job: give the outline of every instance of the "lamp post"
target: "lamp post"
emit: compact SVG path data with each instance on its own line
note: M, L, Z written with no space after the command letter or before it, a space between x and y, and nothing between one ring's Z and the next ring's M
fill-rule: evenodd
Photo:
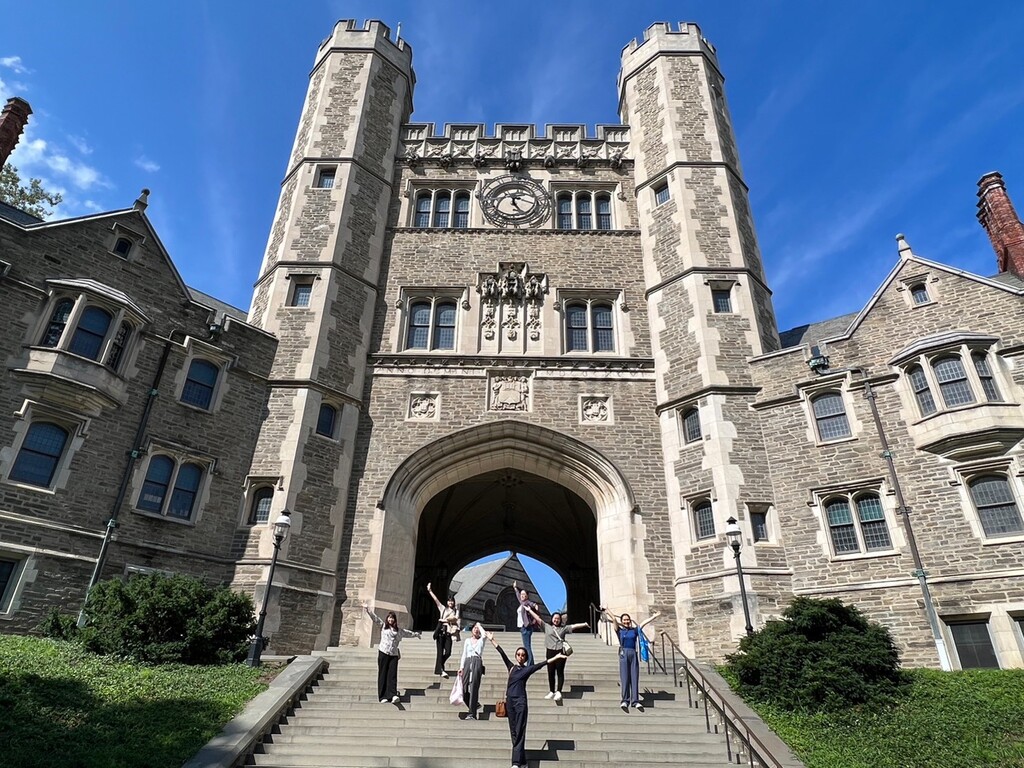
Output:
M748 636L754 634L748 606L743 572L740 557L742 533L737 521L733 516L726 520L727 526L725 532L729 545L733 550L745 620L745 631Z
M253 667L259 666L264 643L263 631L274 574L281 545L287 535L291 525L291 521L289 513L286 509L276 520L273 527L273 552L266 586L254 636L246 662L248 666Z

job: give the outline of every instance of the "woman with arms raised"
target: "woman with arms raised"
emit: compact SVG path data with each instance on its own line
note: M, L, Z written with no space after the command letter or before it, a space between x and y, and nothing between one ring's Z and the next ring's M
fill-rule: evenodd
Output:
M532 608L526 607L536 622L541 622L545 636L545 644L546 658L550 659L559 654L568 657L563 652L565 645L565 634L589 627L584 623L572 624L563 624L563 614L557 612L552 615L550 624L545 623L540 616ZM557 702L562 700L562 691L564 683L564 673L566 658L548 665L549 692L544 698L553 699Z
M458 638L460 617L453 597L449 597L446 606L442 604L432 591L430 582L426 586L428 593L433 600L439 611L438 625L435 629L434 634L437 650L434 674L446 679L450 678L445 669L445 664L451 655L453 640Z
M622 699L620 706L625 713L630 706L642 713L644 708L639 699L639 661L638 652L639 636L645 626L659 616L660 612L655 612L645 621L638 626L634 625L629 614L624 613L617 618L606 609L602 609L602 615L614 624L620 643L619 655L620 687Z
M393 611L389 611L384 620L371 611L368 604L364 602L363 606L366 613L381 629L380 639L378 645L378 697L381 703L390 702L396 704L400 701L397 683L398 662L400 658L399 643L403 637L419 637L421 633L399 628L397 620L397 616Z
M526 683L530 676L543 667L566 658L562 653L550 658L545 662L527 665L528 654L524 647L517 648L514 662L509 659L492 634L487 632L487 637L498 652L508 669L508 677L506 693L506 704L512 747L512 768L528 768L525 748L528 707Z

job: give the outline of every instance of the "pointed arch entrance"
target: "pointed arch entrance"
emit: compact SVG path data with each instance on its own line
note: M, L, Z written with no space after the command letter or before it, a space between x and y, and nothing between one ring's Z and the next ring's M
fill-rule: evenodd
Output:
M415 451L400 464L388 481L375 520L364 594L374 595L377 604L390 604L422 623L425 609L420 595L427 581L435 581L438 592L458 569L481 556L509 548L549 564L565 580L570 614L584 621L590 601L619 605L636 605L647 588L638 575L647 572L634 527L635 498L621 471L599 451L575 438L538 425L506 420L451 433Z

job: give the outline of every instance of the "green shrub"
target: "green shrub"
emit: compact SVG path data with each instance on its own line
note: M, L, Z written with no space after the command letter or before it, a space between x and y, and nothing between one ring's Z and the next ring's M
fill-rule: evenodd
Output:
M899 656L888 629L878 624L870 622L855 608L835 599L825 600L798 598L785 611L781 620L771 620L759 631L741 640L738 652L727 657L728 667L738 681L740 693L754 700L767 702L792 711L837 711L860 704L883 704L892 701L900 685Z
M154 575L134 576L128 580L114 579L96 584L85 607L89 625L81 634L85 648L97 653L110 654L145 662L199 664L226 663L244 659L254 628L254 613L251 598L225 587L211 587L192 577Z
M58 607L53 607L40 624L38 629L44 636L58 640L73 640L79 635L76 617L61 613Z

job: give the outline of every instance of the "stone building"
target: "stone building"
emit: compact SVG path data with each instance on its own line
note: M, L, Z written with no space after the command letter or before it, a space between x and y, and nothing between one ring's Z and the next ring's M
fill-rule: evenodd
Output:
M0 209L0 310L6 323L0 440L0 558L5 626L28 631L51 604L80 604L110 518L119 524L100 569L104 577L146 568L195 573L263 595L272 543L269 522L287 508L294 524L282 548L266 626L274 648L295 651L371 640L372 627L358 607L364 599L426 628L434 618L423 584L447 585L463 565L509 549L541 559L563 575L570 615L585 617L592 602L639 615L661 610L661 625L688 653L715 658L733 648L747 621L725 525L738 520L747 609L755 626L778 614L794 595L839 596L891 627L910 664L937 665L946 645L952 666L1024 666L1022 478L1024 237L998 173L981 179L979 214L997 249L999 275L986 279L921 258L900 238L896 266L861 313L778 333L715 51L694 24L655 24L623 50L618 85L620 126L414 123L412 48L380 22L341 21L318 49L248 317L184 286L145 216L145 194L132 209L62 222L42 222Z

